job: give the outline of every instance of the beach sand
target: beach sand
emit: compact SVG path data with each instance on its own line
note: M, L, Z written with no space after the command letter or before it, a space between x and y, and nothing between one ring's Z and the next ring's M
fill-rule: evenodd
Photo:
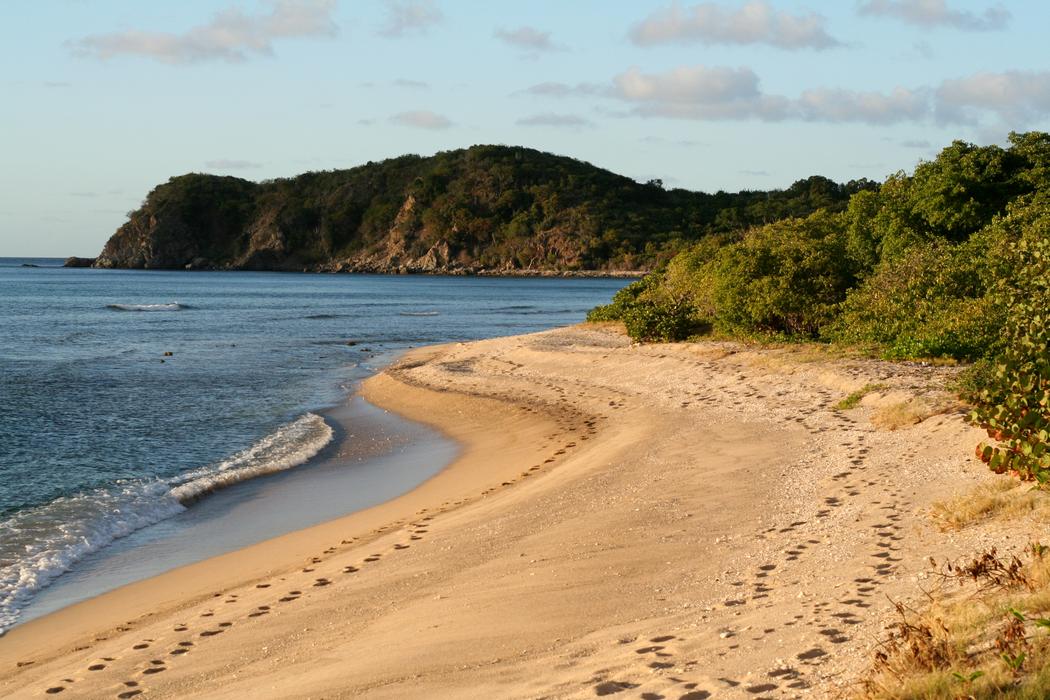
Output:
M614 330L581 326L524 336L419 349L364 384L363 394L378 406L439 428L464 446L453 465L407 495L368 510L155 577L20 626L0 640L0 697L375 698L718 698L845 697L867 664L895 600L918 600L931 558L970 554L982 545L1022 548L1025 533L942 533L926 514L931 503L992 478L971 455L979 435L939 389L952 370L829 357L804 348L754 349L727 343L635 345ZM883 385L850 411L833 408L847 393L874 382ZM900 419L904 401L924 420Z

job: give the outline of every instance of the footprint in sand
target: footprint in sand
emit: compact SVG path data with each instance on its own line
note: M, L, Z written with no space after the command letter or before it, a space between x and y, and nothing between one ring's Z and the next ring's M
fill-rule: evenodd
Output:
M593 687L597 696L604 696L618 693L635 688L638 685L620 681L605 681Z
M135 697L142 694L144 691L136 689L134 690L126 691L119 694L116 697L122 700L129 698Z
M796 655L796 658L803 661L816 659L827 655L827 652L817 646L811 649Z

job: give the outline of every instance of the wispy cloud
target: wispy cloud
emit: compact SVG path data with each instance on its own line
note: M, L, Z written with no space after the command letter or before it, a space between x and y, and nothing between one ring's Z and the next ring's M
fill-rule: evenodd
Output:
M611 98L627 105L627 110L604 112L612 116L659 117L703 121L732 120L752 120L775 122L790 120L841 123L889 124L925 119L931 112L930 89L897 87L888 92L867 92L830 88L820 88L803 91L797 98L763 92L758 75L752 69L697 65L678 67L662 73L648 73L632 68L614 77L609 85L543 83L524 90L528 94L559 98L589 95Z
M208 23L196 26L183 33L158 32L137 30L91 35L67 42L67 47L76 55L101 59L107 59L122 55L140 56L171 64L184 64L215 60L239 62L253 55L273 55L273 42L283 39L323 36L333 36L339 31L332 17L336 0L273 0L268 2L269 12L261 14L247 14L237 8L226 9L216 14Z
M1009 71L1000 73L984 72L961 78L944 81L936 92L936 115L940 122L975 124L983 122L987 116L992 115L1011 128L1019 128L1037 123L1047 123L1050 112L1050 71Z
M607 86L595 83L583 83L571 84L559 82L543 82L521 90L516 94L526 94L535 96L556 97L589 96L596 95L608 90Z
M507 44L534 54L542 52L560 51L565 50L565 47L552 41L550 32L542 31L532 27L524 26L515 29L497 29L494 33L495 37Z
M386 0L387 12L386 20L379 32L383 37L396 38L412 33L425 33L433 26L441 22L444 16L433 0Z
M632 27L630 33L631 41L640 46L651 46L670 43L715 45L720 44L736 44L740 45L763 44L783 49L826 49L843 45L826 31L824 18L817 14L794 15L777 10L764 0L752 0L735 9L728 9L720 4L709 2L688 6L675 2L668 7L660 9Z
M1011 17L1010 12L1000 3L986 9L980 14L964 10L951 9L945 0L867 0L858 7L860 14L890 17L924 28L944 27L972 31L992 31L1004 29Z
M649 135L641 139L642 142L650 144L671 146L676 147L688 147L688 148L711 145L704 142L687 139L670 139L658 136Z
M800 117L806 121L857 122L872 124L887 124L920 120L929 114L929 102L928 91L919 89L915 90L897 87L887 93L854 91L842 89L817 89L804 91L796 103Z
M517 124L524 126L539 126L580 129L594 126L593 122L585 118L576 115L552 113L548 112L531 115L517 120Z
M393 85L397 87L411 89L430 89L430 84L424 81L400 78L393 81Z
M208 168L216 170L235 170L256 169L262 167L262 163L244 160L232 159L218 159L207 161L205 164Z
M415 110L400 113L392 116L389 120L395 124L416 128L435 130L440 130L449 128L454 125L447 117L428 110Z

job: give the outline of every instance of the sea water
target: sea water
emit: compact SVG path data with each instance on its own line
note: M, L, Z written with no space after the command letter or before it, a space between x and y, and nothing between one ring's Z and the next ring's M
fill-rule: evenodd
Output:
M195 509L227 505L216 493L270 475L267 508L294 510L297 485L271 475L299 473L339 489L346 467L326 472L315 464L337 436L352 443L374 437L367 406L350 413L365 430L336 426L327 411L345 402L353 385L406 347L524 333L579 322L591 307L608 301L625 280L589 279L318 275L289 273L120 271L61 268L58 259L0 259L0 632L19 621L20 612L48 585L106 557L130 556L131 543L185 536L206 537L218 518L186 518ZM355 494L323 511L333 517L390 497L389 489L405 490L404 474L394 486L376 463L359 467L370 494ZM389 429L392 439L412 440L410 431ZM421 468L416 483L432 473Z

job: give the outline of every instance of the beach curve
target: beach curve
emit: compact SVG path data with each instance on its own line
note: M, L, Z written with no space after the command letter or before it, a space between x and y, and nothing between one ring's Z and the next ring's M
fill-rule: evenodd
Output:
M156 577L27 624L0 641L0 693L13 697L55 695L114 697L579 697L650 693L673 697L789 697L806 688L815 696L838 697L867 658L890 596L909 595L929 553L968 544L943 541L920 514L925 503L986 477L965 462L973 432L955 415L937 415L903 431L881 432L864 419L832 408L842 394L887 368L878 365L804 361L787 351L757 351L727 344L637 346L611 330L576 326L544 333L417 350L366 383L362 392L375 404L440 428L465 446L455 464L411 493L375 508ZM885 380L912 387L932 373L917 369Z

